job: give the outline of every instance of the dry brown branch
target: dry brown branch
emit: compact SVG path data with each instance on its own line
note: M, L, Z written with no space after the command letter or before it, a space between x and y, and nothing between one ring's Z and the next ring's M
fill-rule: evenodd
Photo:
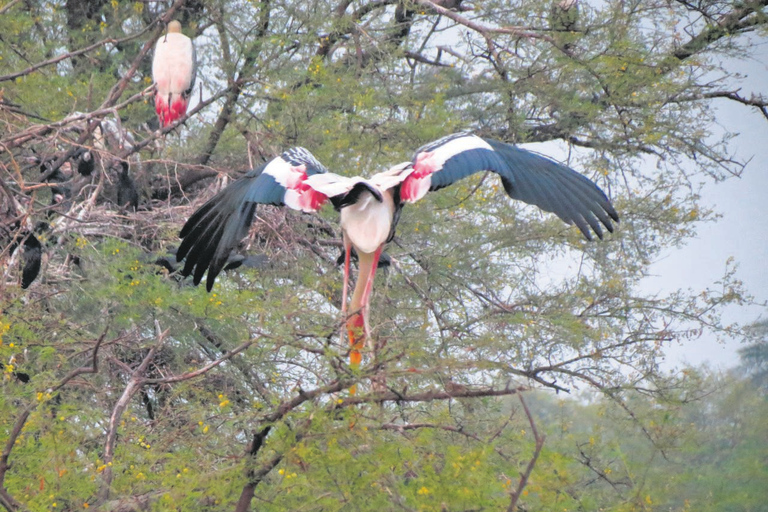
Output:
M517 394L529 388L521 386L512 388L508 387L501 389L497 389L485 387L481 388L466 388L459 392L449 392L442 390L432 390L410 395L406 393L387 392L373 393L367 395L351 396L343 399L333 406L335 408L346 407L352 405L366 403L401 402L423 402L437 400L445 400L457 398L467 398L501 396L505 396Z
M151 85L143 91L132 96L126 100L114 106L106 108L101 108L88 113L83 113L71 115L59 121L43 125L34 125L20 132L11 135L5 139L0 141L0 151L8 151L14 148L21 146L33 139L43 137L55 130L76 123L83 121L89 122L93 120L100 119L107 115L123 108L137 101L141 100L152 91ZM44 181L46 177L45 174L40 181Z
M534 452L525 469L521 475L516 489L510 491L511 500L506 512L514 512L517 507L517 503L523 491L526 486L537 461L546 438L545 434L540 434L537 428L533 417L521 393L518 396L528 419L535 442Z
M141 389L145 384L143 376L147 368L154 358L156 352L162 345L168 330L162 331L158 321L155 319L155 332L156 342L149 350L139 366L134 370L121 396L115 405L110 416L109 425L104 448L103 462L105 466L102 476L102 481L94 505L100 505L108 499L113 476L112 467L112 462L114 455L115 444L117 440L117 431L121 417L135 393Z

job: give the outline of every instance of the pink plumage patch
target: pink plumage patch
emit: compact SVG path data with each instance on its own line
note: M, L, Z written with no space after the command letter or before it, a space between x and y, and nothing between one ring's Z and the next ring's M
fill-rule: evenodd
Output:
M422 198L429 190L431 183L431 175L441 167L440 163L436 161L434 152L424 152L417 155L416 161L413 166L413 172L406 177L401 186L400 194L401 200L408 202L414 202Z
M156 94L155 99L156 112L162 128L168 126L185 115L188 104L188 100L181 96L175 95L171 95L171 104L168 103L168 98L164 95Z
M306 183L308 177L306 173L306 165L301 165L296 167L291 167L285 185L287 189L284 200L285 204L292 208L306 212L317 211L324 203L328 198L326 195L316 190Z
M328 198L325 194L317 191L305 183L306 177L305 173L304 178L297 186L295 190L298 192L299 205L303 211L307 211L307 209L314 211L318 210Z

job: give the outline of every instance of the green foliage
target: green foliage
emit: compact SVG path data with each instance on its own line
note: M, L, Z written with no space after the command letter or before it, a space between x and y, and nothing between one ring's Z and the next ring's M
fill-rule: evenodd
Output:
M728 146L730 134L718 135L712 97L734 98L734 77L718 67L723 58L755 51L738 34L766 25L759 5L607 2L568 13L568 31L554 26L548 3L487 1L439 17L425 4L379 2L187 1L174 12L198 47L198 85L190 104L204 106L173 133L158 132L151 97L138 94L151 84L149 45L169 2L0 1L0 257L9 262L0 285L0 444L9 464L0 463L0 503L8 510L231 510L242 496L258 510L505 510L514 500L518 510L690 511L756 511L766 502L764 360L759 344L744 352L747 377L719 376L700 368L667 375L658 368L666 346L683 338L744 335L720 320L722 308L749 300L731 261L710 289L646 295L638 285L663 251L692 237L700 223L717 219L697 195L703 179L719 180L743 170ZM171 264L181 223L221 182L293 145L304 145L335 173L368 175L411 157L417 146L463 129L510 142L555 142L540 151L569 150L567 162L606 189L622 217L618 231L593 244L558 219L510 201L496 177L476 175L404 209L395 240L387 249L393 265L378 272L370 317L376 349L365 348L363 367L351 370L342 329L337 211L312 216L259 206L247 252L265 257L264 266L223 272L210 294L155 262ZM43 272L28 291L16 285L20 250L11 257L6 234L33 230L44 246ZM92 150L97 166L91 177L79 177L71 158L44 184L40 169L80 148ZM142 195L138 212L117 206L117 170L125 160ZM513 395L522 392L534 412L530 418ZM110 125L128 138L108 141Z

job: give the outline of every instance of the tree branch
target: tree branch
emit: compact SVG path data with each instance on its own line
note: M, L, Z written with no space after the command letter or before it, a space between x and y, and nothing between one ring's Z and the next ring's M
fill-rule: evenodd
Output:
M134 40L142 36L152 28L151 24L137 33L121 39L106 38L82 49L66 53L54 58L38 63L23 70L6 75L0 76L0 82L8 81L31 73L39 69L56 64L60 62L89 52L107 44L117 45Z
M233 78L227 92L224 104L209 136L206 145L195 163L206 165L210 159L225 129L229 123L240 95L261 49L263 39L268 31L271 11L271 0L260 0L261 8L254 42L247 51L237 79ZM226 28L222 25L222 30Z
M161 331L159 322L155 319L155 331L156 343L150 349L140 364L132 373L128 383L120 397L113 408L106 437L103 458L104 469L102 475L102 481L94 505L98 506L102 504L108 499L113 476L112 467L115 445L117 438L117 430L122 416L134 394L142 388L146 383L143 376L148 366L154 358L155 353L162 345L168 331Z
M518 394L518 396L528 419L535 442L534 452L525 469L521 475L516 489L510 492L511 497L509 506L507 508L507 512L515 512L518 502L523 490L526 486L537 461L546 438L544 434L539 433L534 420L523 397L523 394Z
M756 25L765 24L765 20L756 15L752 20L744 19L753 14L757 14L757 8L768 5L768 0L758 0L734 5L734 10L724 16L715 24L708 25L708 27L697 35L692 38L685 44L673 52L672 56L677 60L682 61L698 53L704 49L710 44L722 38Z

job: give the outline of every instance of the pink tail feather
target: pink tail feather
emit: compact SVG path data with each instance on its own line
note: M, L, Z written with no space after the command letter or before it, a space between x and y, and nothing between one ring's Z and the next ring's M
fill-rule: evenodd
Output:
M185 115L188 104L188 100L180 95L171 94L167 95L161 94L156 94L155 99L156 112L162 128L173 123Z

